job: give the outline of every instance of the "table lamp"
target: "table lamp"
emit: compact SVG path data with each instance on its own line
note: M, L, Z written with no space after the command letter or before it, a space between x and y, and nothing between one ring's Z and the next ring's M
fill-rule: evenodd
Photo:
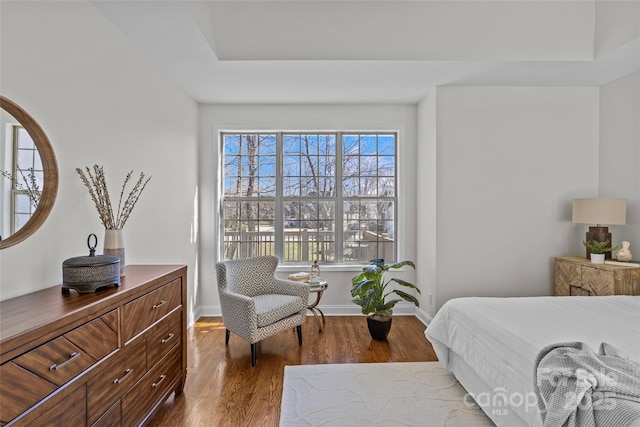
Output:
M608 225L622 225L626 224L626 200L619 198L579 198L573 200L573 205L572 222L579 224L595 224L595 226L590 226L586 234L586 242L595 240L601 242L608 240L613 247L612 236L608 229ZM605 254L607 259L611 259L611 253L610 251ZM587 248L585 257L589 258L590 252Z

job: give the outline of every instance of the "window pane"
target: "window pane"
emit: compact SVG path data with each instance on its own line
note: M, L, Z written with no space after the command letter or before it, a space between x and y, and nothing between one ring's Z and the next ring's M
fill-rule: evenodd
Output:
M377 139L376 135L360 135L360 154L365 155L369 154L369 155L377 153Z
M28 169L34 167L34 150L18 150L17 157L18 167L21 169Z
M26 149L35 150L35 145L31 137L27 131L22 127L17 127L17 143L18 149Z
M344 196L350 197L359 195L360 194L359 185L359 179L355 178L350 178L348 179L344 179L343 182L343 192Z
M336 152L336 136L333 134L329 135L321 135L319 138L319 154L326 155L335 156Z
M258 175L263 176L269 176L276 177L276 160L275 156L267 156L261 155L259 159L259 168Z
M359 144L359 137L356 135L349 135L345 134L343 137L343 155L357 155L360 153Z
M308 201L306 202L285 202L285 211L289 214L285 220L284 257L285 262L302 262L309 263L315 260L324 261L335 261L335 221L331 220L335 215L335 202L323 201Z
M224 151L225 155L232 155L241 153L239 148L240 146L239 141L241 140L239 135L232 134L230 135L224 135L223 141L224 145Z
M343 252L345 262L366 262L376 258L382 258L389 262L395 262L394 239L394 226L395 204L391 201L362 200L344 202L344 221L346 226L343 232L343 239L344 245Z
M362 156L360 159L360 176L376 176L378 173L377 161L377 157L373 156Z
M16 217L16 231L23 227L28 221L32 215L28 214L17 214Z
M224 194L227 196L234 196L239 195L238 179L234 177L235 178L224 178Z
M381 155L391 155L391 156L395 155L395 135L380 135L378 138L378 154Z
M26 194L17 194L16 197L16 212L23 213L30 213L32 205L31 206L31 201L30 197Z
M316 260L328 262L343 261L360 263L384 254L386 260L393 260L394 244L393 239L395 198L395 135L370 133L310 133L257 134L223 134L224 160L224 192L223 209L224 231L223 243L225 259L274 253L277 239L281 241L282 253L277 254L283 261L309 264ZM343 198L344 216L336 219L336 199ZM337 177L337 149L342 153L342 177ZM342 233L342 247L336 247L336 235ZM282 219L275 217L277 206ZM278 159L282 159L282 170L279 170ZM282 180L275 178L281 172ZM279 147L276 141L283 141Z
M275 178L259 178L259 186L258 195L262 197L271 197L275 196L276 192L276 182Z
M394 157L390 156L379 156L378 159L378 175L380 176L395 177L395 164Z
M300 196L300 181L298 177L289 177L285 176L283 180L283 194L285 197L294 196Z
M383 178L378 180L378 196L383 197L391 197L395 196L395 178Z
M298 135L289 135L285 134L283 138L283 148L284 154L300 154L300 139Z

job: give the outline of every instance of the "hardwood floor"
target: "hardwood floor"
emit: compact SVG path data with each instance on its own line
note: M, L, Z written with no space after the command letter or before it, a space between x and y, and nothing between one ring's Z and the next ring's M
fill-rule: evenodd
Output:
M303 345L299 347L294 329L268 338L258 344L257 365L252 369L250 359L250 346L247 342L232 334L228 347L225 347L225 329L220 318L201 318L189 329L188 368L187 381L182 395L177 397L172 396L160 409L150 426L163 426L214 427L219 426L278 426L284 369L284 365L426 361L438 360L430 344L424 337L425 326L414 316L395 316L387 342L379 342L371 339L367 329L365 316L347 317L326 317L325 331L320 334L312 317L308 318L303 327Z

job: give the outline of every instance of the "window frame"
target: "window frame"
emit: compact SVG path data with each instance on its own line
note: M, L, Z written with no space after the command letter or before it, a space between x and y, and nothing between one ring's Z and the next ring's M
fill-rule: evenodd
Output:
M225 260L225 228L224 205L225 201L273 202L275 206L274 219L274 254L282 260L281 265L285 267L295 267L299 265L307 265L310 261L284 261L285 249L285 229L283 212L286 202L295 200L329 201L335 203L334 234L334 261L323 261L326 265L334 267L339 266L352 267L366 264L368 260L345 261L344 228L347 221L344 216L344 203L349 201L366 202L393 202L393 257L398 260L398 217L400 201L400 175L399 171L400 155L400 132L396 130L378 130L374 129L362 130L266 130L244 129L240 130L226 129L217 129L217 133L219 151L220 179L218 202L218 260ZM335 173L334 177L336 190L334 196L322 196L306 197L301 195L295 196L284 196L284 154L283 140L286 135L335 135ZM276 143L276 187L275 196L229 196L225 194L225 135L275 135ZM360 136L374 136L378 138L385 135L393 137L393 176L393 196L365 196L355 195L345 196L343 185L343 169L344 139L345 135ZM381 176L376 173L375 178L378 183ZM357 157L366 156L359 150ZM357 177L361 179L364 175L358 173ZM381 156L376 152L372 156ZM236 221L243 222L242 217Z
M43 192L42 186L37 190L24 189L21 179L25 179L25 173L32 173L40 176L39 182L43 181L44 169L38 148L27 130L21 124L10 124L11 130L11 140L13 155L12 164L10 194L11 203L10 208L11 212L10 227L11 234L17 233L26 223L19 225L18 217L22 215L28 215L27 221L33 216ZM21 168L19 164L20 152L30 152L32 168ZM20 147L20 132L24 132L31 142L33 146L29 148ZM20 196L29 198L29 211L19 211L19 198ZM35 169L36 163L40 163L42 169ZM39 198L34 201L32 197L35 195ZM36 156L39 160L36 162Z

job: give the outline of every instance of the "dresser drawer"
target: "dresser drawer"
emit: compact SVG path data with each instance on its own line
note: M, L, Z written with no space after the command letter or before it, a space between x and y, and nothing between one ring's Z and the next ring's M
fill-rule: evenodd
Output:
M12 363L8 362L0 367L0 389L2 390L0 394L0 425L7 423L51 393L56 389L55 385Z
M122 427L121 416L121 401L119 400L95 422L90 427Z
M55 339L13 360L15 364L58 386L62 385L113 351L118 347L118 336L117 331L112 330L102 318L98 318ZM109 319L113 316L113 311L103 316Z
M177 279L143 296L138 298L124 306L124 337L125 343L131 339L180 305L182 296L182 283L181 279Z
M91 373L91 378L87 384L87 406L89 423L94 422L141 378L146 373L145 340L141 338L134 341L121 349L111 357L103 362L98 368Z
M140 424L148 413L159 401L164 396L168 395L171 386L175 385L175 381L179 376L181 369L181 348L177 345L162 361L148 372L133 389L122 398L123 425L128 426Z
M28 414L14 423L10 424L10 426L20 427L27 426L31 427L36 426L59 427L82 426L86 426L86 390L84 385L73 390L65 391L45 401Z
M181 332L182 330L181 324L182 318L182 314L181 310L176 310L160 322L150 330L146 337L147 351L147 367L153 367L163 356L167 354L172 347L181 342L182 338Z

